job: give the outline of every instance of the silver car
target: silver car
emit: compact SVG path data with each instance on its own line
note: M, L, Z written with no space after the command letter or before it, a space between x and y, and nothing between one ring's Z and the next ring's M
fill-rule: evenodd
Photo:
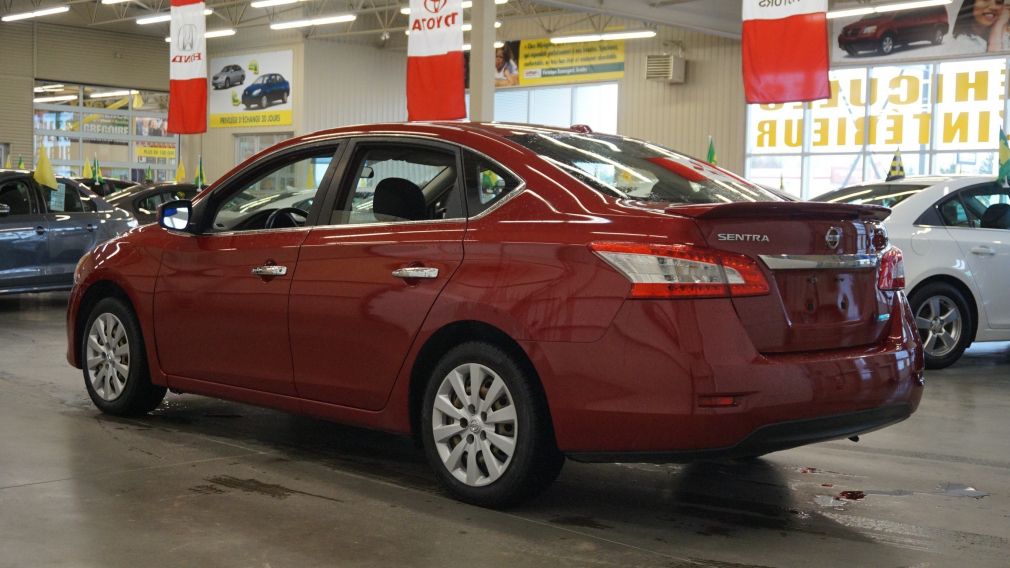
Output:
M98 244L121 234L139 225L130 212L114 207L79 183L68 178L58 178L57 189L40 186L28 171L0 170L0 294L68 289L72 286L75 267L80 258Z
M212 77L212 84L215 89L228 88L234 85L240 85L244 83L245 79L245 71L240 65L226 65L224 68Z

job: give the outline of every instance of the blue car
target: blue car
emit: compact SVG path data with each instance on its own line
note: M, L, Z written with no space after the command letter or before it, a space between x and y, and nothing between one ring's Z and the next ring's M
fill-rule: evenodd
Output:
M244 89L242 96L242 104L248 109L254 106L264 109L274 102L278 101L282 104L286 103L290 94L290 84L283 76L277 73L269 73L260 77Z

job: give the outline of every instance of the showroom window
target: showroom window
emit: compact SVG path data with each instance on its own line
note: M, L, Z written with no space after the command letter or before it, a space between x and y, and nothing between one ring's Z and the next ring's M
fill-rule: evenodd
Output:
M586 124L595 132L617 134L618 86L616 82L584 85L571 85L531 88L502 88L495 91L494 121L505 122L537 124L567 128L574 124ZM467 111L469 116L469 92L466 97Z
M40 144L45 147L57 175L81 176L85 163L97 158L105 178L143 181L149 167L156 181L174 180L180 138L167 132L168 93L163 92L81 85L48 81L37 81L33 90L33 124L36 149Z
M830 72L832 95L830 100L780 105L748 105L745 176L758 183L786 190L807 199L841 187L886 178L895 151L900 149L906 175L941 174L996 174L999 127L1007 127L1007 57L964 61L835 69Z

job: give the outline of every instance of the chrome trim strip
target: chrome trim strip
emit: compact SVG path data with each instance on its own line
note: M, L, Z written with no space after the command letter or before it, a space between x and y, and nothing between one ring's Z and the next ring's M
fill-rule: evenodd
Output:
M872 269L877 268L879 261L879 256L872 254L843 254L839 255L758 255L770 270L802 270L825 269L849 269L853 270Z

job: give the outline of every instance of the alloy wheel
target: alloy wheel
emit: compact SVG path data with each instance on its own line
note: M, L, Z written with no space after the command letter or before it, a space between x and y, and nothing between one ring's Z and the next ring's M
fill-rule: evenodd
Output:
M435 447L446 470L458 480L470 487L486 486L498 480L508 468L515 452L518 433L516 407L511 393L503 380L495 371L481 364L467 363L454 368L441 382L435 395L431 423Z
M95 319L88 334L86 364L93 389L103 401L113 401L121 396L126 385L130 369L130 345L126 330L122 322L116 315L106 312Z
M928 298L917 310L915 321L926 352L930 356L939 358L947 355L955 349L963 333L963 319L957 306L951 298L941 295L935 295Z
M890 36L885 36L881 42L881 52L886 55L892 53L894 46L894 39Z

